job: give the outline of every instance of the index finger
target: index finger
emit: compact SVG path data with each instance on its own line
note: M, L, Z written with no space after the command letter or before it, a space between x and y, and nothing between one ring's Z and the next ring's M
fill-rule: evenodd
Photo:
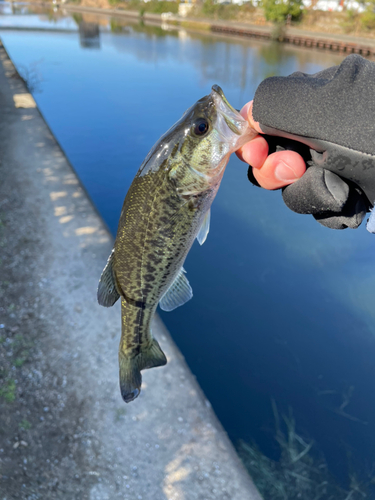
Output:
M253 117L252 111L253 107L253 100L244 105L245 106L241 109L240 113L248 122L250 126L258 132L263 134L263 132L260 127L259 122L255 121Z

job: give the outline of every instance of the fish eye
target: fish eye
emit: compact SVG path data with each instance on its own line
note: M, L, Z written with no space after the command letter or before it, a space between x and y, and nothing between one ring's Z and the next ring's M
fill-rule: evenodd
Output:
M195 135L198 136L202 136L206 134L208 132L209 128L209 122L204 118L199 118L194 124L192 128Z

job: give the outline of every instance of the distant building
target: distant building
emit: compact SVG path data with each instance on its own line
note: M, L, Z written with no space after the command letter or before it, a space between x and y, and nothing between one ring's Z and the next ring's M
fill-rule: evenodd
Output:
M362 12L366 10L364 3L360 3L354 0L318 0L316 3L314 0L314 5L312 6L312 0L303 0L303 5L307 8L312 8L313 10L330 11L342 11L344 3L346 9L354 10L358 12Z
M313 0L303 0L303 4L305 8L309 9L325 11L342 11L344 4L346 9L354 10L358 12L362 12L366 10L365 4L354 0ZM216 3L225 4L233 4L242 5L250 0L216 0ZM256 6L260 6L262 0L251 0L252 5ZM194 2L196 0L189 0Z

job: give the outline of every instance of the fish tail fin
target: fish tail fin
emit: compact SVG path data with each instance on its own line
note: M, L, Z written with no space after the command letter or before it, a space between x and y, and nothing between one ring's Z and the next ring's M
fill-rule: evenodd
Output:
M131 402L140 394L140 390L142 382L142 378L141 373L139 367L139 361L137 356L133 358L126 358L120 354L119 357L119 366L120 388L121 393L123 400L127 403Z
M126 357L121 351L119 354L120 389L123 400L128 403L134 400L140 394L142 379L141 370L164 365L168 362L156 339L152 339L150 346L146 349L142 351L134 357L130 358Z

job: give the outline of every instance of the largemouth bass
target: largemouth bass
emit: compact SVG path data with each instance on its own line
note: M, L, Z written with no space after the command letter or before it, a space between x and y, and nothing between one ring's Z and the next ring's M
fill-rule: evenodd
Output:
M139 395L142 381L141 370L164 365L168 362L156 339L152 337L150 326L158 304L164 311L170 311L190 300L193 294L183 268L184 261L195 239L202 245L209 231L210 207L219 188L230 154L257 134L229 103L220 87L214 85L211 92L186 111L180 120L160 138L148 154L132 183L124 201L114 247L99 282L98 293L98 303L107 307L111 306L121 297L122 330L119 352L120 389L124 402L130 402Z

